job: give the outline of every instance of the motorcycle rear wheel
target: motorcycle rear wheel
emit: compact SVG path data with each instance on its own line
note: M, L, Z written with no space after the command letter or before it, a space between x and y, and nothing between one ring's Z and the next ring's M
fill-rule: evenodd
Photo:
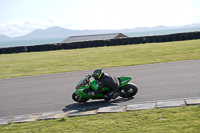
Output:
M82 102L86 102L90 99L85 97L80 98L80 96L75 93L72 94L72 99L77 102L81 103Z
M128 98L132 97L136 95L138 91L138 89L136 85L132 83L129 83L127 84L119 90L122 92L120 92L120 96L124 98Z

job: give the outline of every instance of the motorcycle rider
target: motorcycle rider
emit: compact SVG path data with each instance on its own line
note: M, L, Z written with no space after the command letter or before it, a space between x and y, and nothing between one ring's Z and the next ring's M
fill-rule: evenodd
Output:
M96 91L92 91L88 92L88 95L93 96L97 94L100 94L102 89L105 87L106 87L110 88L108 92L104 95L104 100L106 101L110 101L112 98L115 99L120 95L117 93L117 89L118 90L120 85L119 80L115 77L103 72L103 70L101 69L97 69L93 72L92 77L96 80L98 80L98 89Z

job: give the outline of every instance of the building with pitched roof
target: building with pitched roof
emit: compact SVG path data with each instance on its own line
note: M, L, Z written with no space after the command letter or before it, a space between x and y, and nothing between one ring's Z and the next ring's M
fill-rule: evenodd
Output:
M107 40L114 39L123 38L127 38L127 36L121 33L112 33L110 34L99 34L91 35L75 36L71 36L67 38L63 41L62 42L62 43L66 43L79 42L87 41L102 40Z

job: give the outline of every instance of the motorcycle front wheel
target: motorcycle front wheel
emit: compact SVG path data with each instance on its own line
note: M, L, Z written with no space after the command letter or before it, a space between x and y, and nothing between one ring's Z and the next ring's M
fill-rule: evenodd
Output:
M132 83L129 83L127 84L120 89L120 96L124 98L128 98L132 97L136 95L138 91L138 89L136 85Z
M77 102L81 103L82 102L86 102L90 99L85 97L80 98L80 96L75 93L72 94L72 99Z

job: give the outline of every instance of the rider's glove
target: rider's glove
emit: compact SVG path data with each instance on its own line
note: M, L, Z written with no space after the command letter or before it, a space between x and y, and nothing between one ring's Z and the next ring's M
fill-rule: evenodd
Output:
M94 96L95 95L94 91L89 91L91 92L88 92L89 97L90 96Z
M88 76L86 76L86 79L89 80L92 76L88 74Z

